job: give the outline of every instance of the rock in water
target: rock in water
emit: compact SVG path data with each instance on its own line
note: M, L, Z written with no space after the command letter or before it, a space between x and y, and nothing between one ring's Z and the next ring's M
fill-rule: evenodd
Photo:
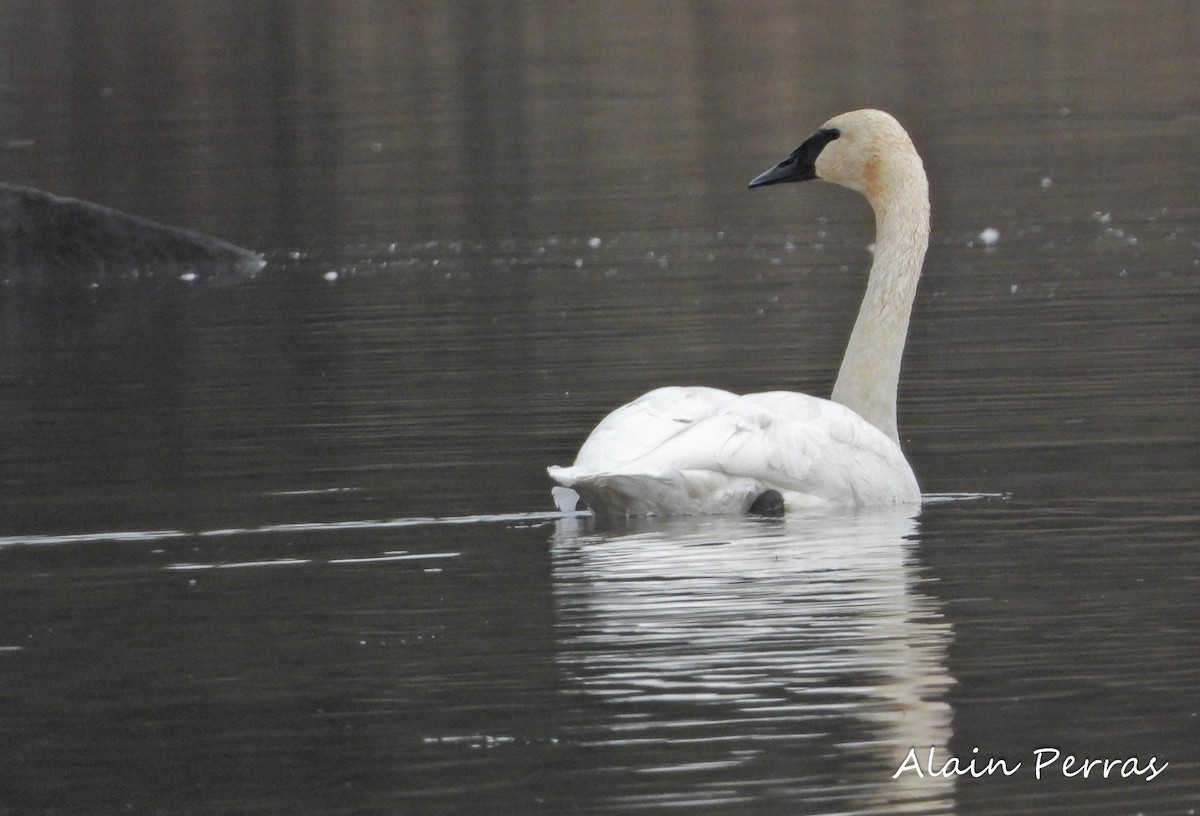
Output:
M253 276L265 265L263 258L253 252L192 231L169 226L92 203L53 195L36 189L0 184L0 284L55 288L96 287L124 283L235 279Z

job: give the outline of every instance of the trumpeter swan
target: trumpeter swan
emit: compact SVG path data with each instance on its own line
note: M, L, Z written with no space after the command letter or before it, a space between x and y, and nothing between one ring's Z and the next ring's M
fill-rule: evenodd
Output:
M858 110L834 117L809 136L791 155L750 182L750 188L819 178L862 192L874 210L876 221L875 253L863 299L830 400L784 391L742 395L707 387L667 387L656 389L608 414L584 442L572 467L549 467L559 508L572 510L580 497L600 516L758 513L771 515L802 508L877 506L920 502L919 486L898 442L895 402L902 354L929 233L928 185L922 162L904 128L889 114L876 110Z

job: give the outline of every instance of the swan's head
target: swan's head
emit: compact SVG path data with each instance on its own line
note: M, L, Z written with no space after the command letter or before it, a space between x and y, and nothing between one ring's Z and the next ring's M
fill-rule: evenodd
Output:
M893 173L906 171L915 159L919 168L919 158L906 131L891 115L879 110L865 109L842 114L831 119L811 135L788 157L750 182L749 187L754 188L773 184L819 179L839 184L861 192L874 203L894 182Z

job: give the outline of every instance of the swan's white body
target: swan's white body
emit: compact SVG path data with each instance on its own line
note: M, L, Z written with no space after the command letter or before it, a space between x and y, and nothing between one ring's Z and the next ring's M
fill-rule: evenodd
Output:
M773 490L781 494L785 509L895 505L920 502L918 483L899 445L896 423L896 397L901 358L916 287L928 241L929 213L927 181L920 159L906 132L889 114L867 109L832 118L781 164L754 180L753 186L821 177L863 192L876 213L876 251L863 301L830 401L789 391L739 395L708 387L669 387L657 389L607 415L585 441L571 467L550 467L550 476L566 489L556 489L556 500L564 510L573 506L577 494L599 515L744 514L761 494Z

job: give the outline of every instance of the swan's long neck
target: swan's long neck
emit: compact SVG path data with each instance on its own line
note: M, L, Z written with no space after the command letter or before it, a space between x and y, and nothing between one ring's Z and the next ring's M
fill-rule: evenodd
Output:
M832 394L832 400L850 408L898 442L896 404L899 375L910 316L929 236L929 206L927 181L919 157L914 153L889 166L885 178L870 178L863 191L873 206L876 216L875 252L865 293Z

